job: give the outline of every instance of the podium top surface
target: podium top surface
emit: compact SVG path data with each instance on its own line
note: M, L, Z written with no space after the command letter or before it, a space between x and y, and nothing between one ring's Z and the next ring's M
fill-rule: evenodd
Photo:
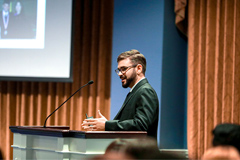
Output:
M147 132L145 131L83 131L69 130L71 129L67 126L49 126L45 128L41 126L10 126L9 129L14 133L24 134L33 135L47 136L62 137L84 138L95 139L99 138L103 139L120 138L143 138L147 136Z

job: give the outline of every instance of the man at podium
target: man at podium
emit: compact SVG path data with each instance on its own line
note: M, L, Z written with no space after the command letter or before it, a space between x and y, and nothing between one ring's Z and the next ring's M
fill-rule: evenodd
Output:
M159 103L157 95L155 91L148 82L145 76L146 66L146 60L143 54L141 54L138 50L132 49L134 50L127 51L120 54L117 59L118 67L115 71L118 75L121 80L123 88L131 88L122 106L117 114L113 120L107 120L99 111L100 118L88 119L84 119L82 126L85 130L90 131L147 131L147 135L152 137L157 138L157 132L159 113Z

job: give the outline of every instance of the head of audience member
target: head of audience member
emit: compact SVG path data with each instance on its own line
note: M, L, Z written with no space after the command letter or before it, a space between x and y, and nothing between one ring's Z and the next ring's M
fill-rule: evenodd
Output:
M118 152L113 151L109 152L108 152L102 155L99 155L92 158L89 160L135 160L134 158L129 155L126 154L122 152Z
M128 140L118 139L112 142L107 148L104 156L108 156L109 157L114 156L114 158L120 157L125 156L129 158L130 159L176 159L180 158L176 156L171 154L172 153L161 153L159 150L156 139L151 137L144 137L146 138L141 138L132 140Z
M133 157L136 159L159 159L160 157L160 152L157 143L156 139L149 137L148 137L141 139L137 139L130 141L130 143L124 146L123 151L124 153Z
M106 147L105 153L114 152L121 152L124 147L130 143L128 140L121 139L117 139L111 143L110 144L107 148Z
M221 159L230 160L239 160L240 158L239 152L238 151L235 147L231 146L223 145L225 146L218 146L208 149L203 155L201 159L204 160L213 160L213 159L217 160Z
M212 133L213 133L214 137L213 138L213 143L212 141L213 146L225 145L229 145L234 146L240 153L240 125L227 123L223 123L225 124L220 124L216 126Z

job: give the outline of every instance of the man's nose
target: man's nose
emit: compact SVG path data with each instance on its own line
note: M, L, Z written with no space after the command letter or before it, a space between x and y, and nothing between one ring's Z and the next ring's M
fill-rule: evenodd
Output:
M123 75L121 71L118 73L119 78L120 76L120 79L122 75Z
M120 79L124 79L124 75L122 74L120 75L119 76Z

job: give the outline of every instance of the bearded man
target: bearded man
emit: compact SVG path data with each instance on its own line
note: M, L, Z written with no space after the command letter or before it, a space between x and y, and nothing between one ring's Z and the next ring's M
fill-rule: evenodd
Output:
M133 50L127 51L120 54L117 59L118 67L115 71L118 75L121 80L122 86L124 88L131 88L122 106L117 114L113 120L108 120L98 111L100 118L88 119L84 119L82 126L85 130L94 131L147 131L147 135L153 137L157 139L157 131L159 115L159 103L157 95L155 91L148 82L145 76L146 66L146 60L143 54L142 54L137 50Z

